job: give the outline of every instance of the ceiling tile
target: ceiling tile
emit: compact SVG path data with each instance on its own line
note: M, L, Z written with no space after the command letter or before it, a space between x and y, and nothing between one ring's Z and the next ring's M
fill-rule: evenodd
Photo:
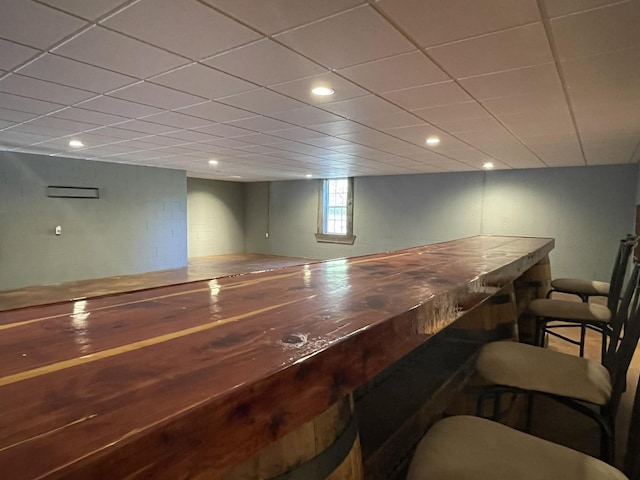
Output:
M482 100L482 105L494 115L528 112L533 112L544 111L555 108L559 105L566 105L566 99L562 89L558 88L555 92L551 91L545 92L536 92L517 95L510 95Z
M93 27L57 48L52 52L63 56L141 79L178 67L190 61L157 48L100 27Z
M495 130L504 128L497 120L490 116L484 116L486 117L474 118L470 118L462 117L456 120L433 122L437 127L451 134L473 131L485 131L488 133Z
M571 99L576 103L601 103L613 99L624 99L629 100L640 99L640 59L640 49L635 48L563 61L562 66Z
M142 82L137 84L120 89L109 94L111 96L119 98L138 102L155 107L166 109L175 109L203 102L203 98L147 82Z
M254 116L254 113L243 110L216 102L211 101L187 107L175 109L178 112L216 122L223 122L237 120Z
M197 60L257 39L260 35L235 21L194 0L141 0L104 21L103 25L131 36L159 46L192 59Z
M613 5L552 19L551 26L559 56L561 60L608 52L640 45L640 28L638 28L638 18L640 18L640 2L636 1L618 2Z
M186 142L198 142L209 141L215 139L216 137L210 134L203 133L190 130L181 130L177 131L173 131L165 135L168 137L180 139Z
M181 144L185 142L183 139L166 136L157 135L157 136L150 135L150 136L139 137L138 140L154 144L158 146L173 146ZM202 147L199 149L204 150L204 148Z
M471 37L517 26L540 20L537 4L535 0L475 0L471 3L467 0L448 0L444 3L440 0L381 0L375 4L423 47L427 47Z
M621 0L544 0L549 17L553 17L565 15L602 6L620 1Z
M218 137L229 137L227 138L240 137L253 132L232 125L224 124L213 124L207 126L198 128L193 130L217 136Z
M70 13L93 21L123 4L128 2L124 0L102 0L98 1L76 0L41 0L41 2L53 6Z
M358 120L359 122L372 128L383 130L400 127L407 126L422 125L426 123L421 119L410 113L403 111L399 111L395 113L372 117L366 117Z
M129 120L128 118L117 115L112 115L100 112L93 111L80 108L70 107L51 114L53 117L71 120L98 125L108 125L118 123Z
M414 51L339 70L338 72L358 84L374 92L378 93L445 81L451 79L441 69L420 51Z
M363 3L362 0L324 0L320 2L306 2L298 0L271 0L267 2L263 0L203 0L207 3L242 21L251 25L264 33L269 35L296 27L342 11Z
M268 115L290 109L300 108L305 106L303 103L263 88L254 90L219 99L220 102L232 106L254 112L258 114Z
M42 134L37 135L33 134L20 132L14 129L0 131L0 145L2 149L19 147L22 146L26 146L43 142L54 137L49 136Z
M575 132L572 120L568 110L565 106L560 106L551 110L534 112L519 113L503 115L498 118L516 135L520 137L527 137L558 134L570 134Z
M306 78L280 84L269 87L271 89L309 104L317 105L363 96L369 94L366 90L345 79L333 73L327 73L316 75ZM317 87L326 87L335 90L334 94L329 96L318 96L311 93L311 90Z
M209 99L214 99L258 88L255 85L235 77L200 64L192 64L152 78L151 82L174 88L180 90Z
M342 120L344 121L330 122L330 123L314 125L313 129L329 135L341 135L355 133L369 130L368 127L362 125L358 123L347 120Z
M477 99L486 99L504 97L514 95L534 94L557 95L562 93L562 86L554 63L542 65L468 78L460 80L460 84L472 95Z
M411 112L429 122L443 122L454 121L463 118L469 119L486 117L490 114L477 102L473 101L465 102L415 110Z
M40 114L46 114L65 107L63 105L15 95L0 93L0 105L5 108L22 112Z
M550 167L580 166L585 165L585 161L581 151L579 141L574 133L568 134L555 134L522 138L523 142Z
M20 74L98 93L103 93L136 82L135 78L119 74L93 66L71 60L55 55L47 54L18 70Z
M18 123L5 120L3 120L0 116L0 131L8 127L14 126Z
M90 92L52 83L15 74L11 74L0 80L0 92L24 96L29 96L36 99L64 104L71 104L85 100L95 96L95 94Z
M390 115L401 111L397 107L386 101L374 95L368 95L366 96L322 105L322 108L345 118L355 120L368 117L373 117L385 115Z
M0 39L0 68L7 70L10 70L28 60L40 52L40 51L26 46Z
M31 122L19 124L7 131L13 131L33 135L41 135L44 137L53 138L71 135L75 133L79 133L81 130L74 129L70 130L61 128L52 127L37 125Z
M44 49L72 34L88 24L87 22L40 4L31 1L19 0L2 0L2 15L0 15L0 31L4 40L10 40L34 47Z
M117 128L122 129L129 130L143 134L148 134L159 135L167 133L175 130L177 128L164 125L138 120L130 120L123 123L117 124Z
M277 39L297 51L330 69L337 69L413 50L413 45L407 40L379 14L369 6L362 6L354 9L284 33L276 36Z
M637 151L638 139L636 134L629 134L625 132L604 132L600 135L593 135L587 138L582 139L587 165L608 164L629 163Z
M103 127L94 129L89 132L93 134L112 138L129 140L143 137L145 134L138 131L118 128L115 126L113 127Z
M211 123L211 121L192 116L174 112L164 112L144 117L144 121L151 122L176 128L185 129L201 127Z
M270 145L281 142L282 138L275 137L270 135L259 133L253 133L236 138L241 141L245 142L249 145L237 149L244 153L259 153L277 155L283 151L270 147Z
M331 136L326 135L321 137L315 138L310 138L304 141L306 143L319 147L330 149L333 147L341 145L349 144L350 142L346 140Z
M300 127L295 127L287 129L270 132L270 135L276 137L283 138L291 140L300 141L304 143L306 139L319 138L323 136L321 133L308 129Z
M265 116L255 116L239 120L227 122L227 124L255 132L267 132L289 128L292 126L291 124Z
M311 76L325 72L324 68L281 45L269 39L263 39L245 46L240 47L205 60L205 63L221 70L246 79L263 86L267 86ZM267 64L270 68L264 68Z
M104 96L100 96L78 104L77 107L85 109L114 115L125 116L129 118L136 118L150 115L161 112L160 109L153 107L112 97Z
M553 58L543 25L539 22L527 25L427 49L427 53L449 74L455 78L460 78L513 69L534 65L551 62Z
M310 106L297 109L283 111L271 115L275 118L287 122L303 126L308 126L335 121L343 120L343 118L315 107Z
M33 113L29 113L13 110L2 108L0 108L0 120L7 122L16 123L20 123L34 118L39 115Z
M392 102L400 106L409 110L415 110L445 105L470 101L471 97L453 81L421 86L386 93L382 95Z
M575 110L576 123L582 136L589 136L595 133L598 134L611 130L619 132L624 131L631 133L640 130L640 101L633 102L605 103L595 103L581 106L580 108Z

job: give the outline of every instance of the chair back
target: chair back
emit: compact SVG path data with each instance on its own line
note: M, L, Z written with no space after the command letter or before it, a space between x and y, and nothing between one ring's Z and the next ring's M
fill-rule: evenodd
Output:
M621 240L617 255L614 264L610 280L610 286L607 301L607 306L611 312L616 312L618 308L618 304L622 293L625 277L627 273L630 258L637 241L637 236L627 235L628 236Z
M610 405L611 410L615 416L622 393L626 390L626 375L640 337L640 262L634 260L633 268L628 283L616 314L616 319L612 325L613 329L607 352L603 363L610 373L611 377L612 391ZM624 337L620 337L624 325Z

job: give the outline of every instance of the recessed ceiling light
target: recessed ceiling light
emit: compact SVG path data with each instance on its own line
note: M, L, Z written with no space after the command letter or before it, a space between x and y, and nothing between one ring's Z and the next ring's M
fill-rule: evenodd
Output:
M494 168L494 164L491 162L487 162L483 164L483 168L486 169L492 169Z
M312 89L312 93L315 95L322 96L329 96L334 94L335 93L334 89L328 87L320 86Z
M218 163L218 161L216 160L209 160L209 162L207 162L211 165L217 165Z
M79 140L72 140L70 141L69 142L69 146L76 148L84 147L84 144Z
M311 174L306 174L305 177L308 178L312 178L313 175Z
M433 136L426 138L426 143L429 145L437 145L440 143L440 139L437 137Z

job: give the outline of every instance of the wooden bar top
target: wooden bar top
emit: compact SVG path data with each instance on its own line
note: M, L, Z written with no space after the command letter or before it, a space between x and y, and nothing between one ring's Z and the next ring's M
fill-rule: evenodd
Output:
M408 353L544 258L553 247L553 239L516 237L480 236L387 253L335 260L54 305L0 312L0 477L9 479L190 478L217 478L268 444L310 419Z

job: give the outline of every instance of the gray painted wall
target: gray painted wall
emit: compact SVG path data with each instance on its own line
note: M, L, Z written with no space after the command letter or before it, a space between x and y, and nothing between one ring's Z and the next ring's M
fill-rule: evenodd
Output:
M25 286L53 284L67 281L137 273L185 266L187 259L186 179L183 171L6 152L0 152L0 289L11 289ZM46 188L50 185L99 187L100 199L81 199L47 198ZM53 231L56 225L62 226L62 236L56 236Z
M354 246L316 243L315 237L318 191L318 181L272 182L270 196L270 237L264 240L264 222L260 220L267 203L266 190L262 185L248 184L246 197L247 249L261 253L300 256L310 258L334 258L389 250L480 234L547 236L556 238L556 247L552 255L553 276L578 276L607 280L620 237L633 230L637 176L637 167L633 165L545 169L356 178L354 188L354 232L357 238Z
M187 178L188 199L187 203L188 221L188 256L193 257L235 253L245 252L244 212L244 185L239 183L191 178Z

